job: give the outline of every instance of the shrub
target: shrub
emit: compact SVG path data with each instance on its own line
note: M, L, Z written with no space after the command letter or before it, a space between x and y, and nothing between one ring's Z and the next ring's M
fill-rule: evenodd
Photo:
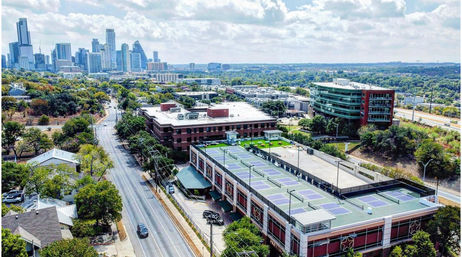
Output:
M47 115L43 115L39 118L38 123L40 125L48 125L50 120L49 121L49 117Z
M96 232L95 227L96 221L94 220L89 220L75 219L73 222L74 225L71 229L72 235L75 237L92 237L96 235Z

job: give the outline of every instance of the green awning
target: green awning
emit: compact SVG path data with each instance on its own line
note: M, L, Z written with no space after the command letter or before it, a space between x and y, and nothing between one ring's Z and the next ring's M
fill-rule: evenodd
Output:
M210 188L211 184L198 172L196 170L193 166L190 166L183 168L176 176L181 184L188 190L193 189L201 189Z
M230 213L230 216L233 221L235 221L240 220L243 216L240 212L236 211L237 212Z
M224 212L228 212L232 210L233 209L232 205L225 200L221 201L218 201L218 203L221 207Z
M210 191L209 193L210 195L215 201L221 199L221 195L216 191Z

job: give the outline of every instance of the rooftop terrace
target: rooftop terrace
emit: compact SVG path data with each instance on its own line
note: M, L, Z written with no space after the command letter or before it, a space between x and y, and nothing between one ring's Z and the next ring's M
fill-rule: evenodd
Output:
M216 148L200 148L201 152L209 156L214 162L227 169L228 173L232 173L240 183L247 187L250 181L251 188L257 192L264 198L286 214L289 214L289 201L291 197L291 210L292 218L302 224L306 219L302 213L308 215L318 213L311 211L323 209L336 217L331 222L331 228L339 227L378 218L431 207L433 204L423 199L418 193L398 184L391 188L381 191L377 191L359 194L345 199L336 196L296 176L276 165L239 146L228 146ZM303 162L303 169L309 172L316 165L315 161ZM371 214L367 214L370 207ZM289 191L293 192L290 198ZM328 168L325 172L331 172Z

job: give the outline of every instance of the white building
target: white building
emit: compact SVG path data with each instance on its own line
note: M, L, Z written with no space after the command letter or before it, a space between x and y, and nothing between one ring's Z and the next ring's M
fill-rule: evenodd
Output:
M54 148L27 161L27 163L34 164L40 166L47 166L54 165L65 164L72 168L75 171L79 172L80 170L80 163L77 158L76 154L58 149Z

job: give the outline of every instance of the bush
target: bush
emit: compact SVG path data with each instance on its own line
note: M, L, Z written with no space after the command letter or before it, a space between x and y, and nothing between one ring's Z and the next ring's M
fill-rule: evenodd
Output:
M73 222L74 226L71 228L71 232L74 237L92 237L96 235L97 234L95 228L96 221L94 220L89 220L75 219Z
M384 175L394 179L403 178L413 181L419 184L424 185L423 181L419 178L415 176L410 173L400 169L389 167L384 167L382 168L373 164L361 163L360 166L373 171L378 172Z
M47 115L43 115L39 118L38 123L40 125L48 125L50 120L49 121L49 117Z

